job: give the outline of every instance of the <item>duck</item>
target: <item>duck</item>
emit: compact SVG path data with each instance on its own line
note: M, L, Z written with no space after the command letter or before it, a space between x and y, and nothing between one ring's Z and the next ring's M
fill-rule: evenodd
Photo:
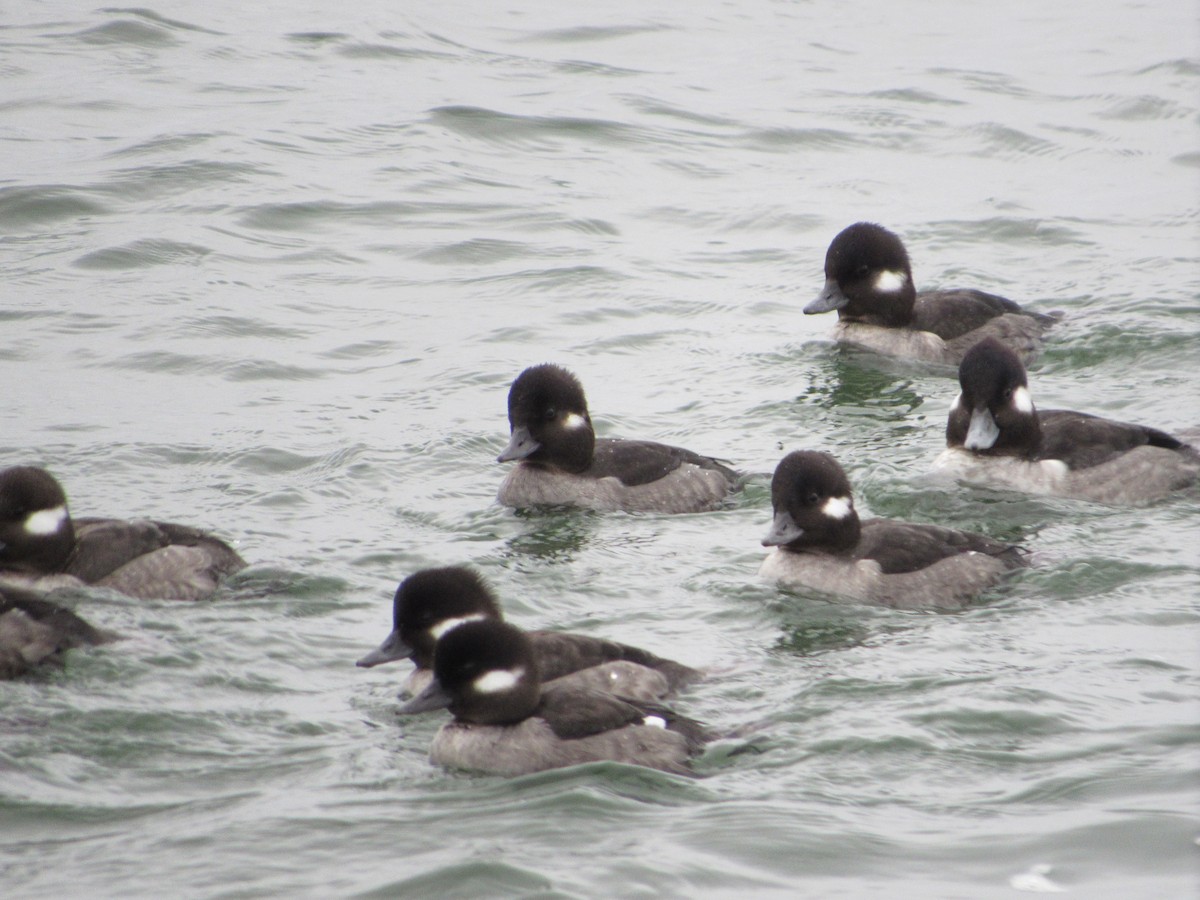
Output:
M215 594L220 579L245 567L245 561L223 541L191 526L141 519L127 521L113 518L71 518L63 487L49 471L35 466L15 466L0 470L0 583L22 585L42 591L88 585L112 590L136 599L202 600Z
M683 775L692 773L691 761L712 737L704 726L661 705L633 701L559 681L543 684L531 641L521 630L501 620L486 618L467 622L446 632L437 642L432 681L426 689L399 709L404 715L448 707L454 719L441 727L430 744L429 761L443 768L506 776L516 776L586 763L607 761L641 766Z
M1001 582L1010 571L1028 564L1023 548L974 533L934 525L879 518L860 520L846 473L833 456L821 451L799 450L788 454L779 462L770 484L774 519L761 544L773 548L760 565L760 576L785 586L802 588L896 608L961 608L981 592Z
M421 692L431 680L437 641L452 629L471 621L503 619L499 604L489 585L477 572L463 565L424 568L406 577L397 587L393 602L393 630L378 647L355 662L358 667L368 668L403 659L411 659L415 666L404 691L412 696ZM588 635L540 630L527 632L542 679L547 682L571 675L575 685L616 694L632 700L659 700L704 677L701 671L632 646Z
M117 639L116 634L96 628L70 610L33 592L10 586L0 588L0 680L17 678L42 665L63 666L66 651L79 647L101 645Z
M860 221L842 230L827 248L824 288L802 311L808 315L837 311L838 321L834 336L837 341L888 356L957 367L968 348L989 335L1006 344L1030 363L1041 350L1044 332L1057 321L1057 316L1033 312L1004 297L974 289L916 291L907 250L899 237L882 225Z
M552 363L528 367L512 383L508 397L510 441L497 460L517 463L499 487L498 500L502 506L518 508L546 505L565 505L605 511L689 513L718 509L739 486L739 475L721 461L688 450L651 441L596 438L582 385L574 373Z
M933 470L966 481L1028 493L1091 501L1112 506L1136 506L1161 501L1176 492L1195 486L1200 475L1200 453L1197 448L1162 430L1075 411L1036 409L1029 390L1027 373L1018 355L1001 343L991 338L979 342L966 353L959 369L960 392L951 406L946 429L946 447L933 462Z

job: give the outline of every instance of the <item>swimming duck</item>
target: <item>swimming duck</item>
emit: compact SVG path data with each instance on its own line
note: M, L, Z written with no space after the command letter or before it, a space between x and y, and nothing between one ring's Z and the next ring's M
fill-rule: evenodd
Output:
M596 438L582 385L572 373L556 365L544 364L525 369L512 384L507 401L511 439L497 461L518 463L501 484L497 498L502 505L518 508L539 505L571 505L600 510L684 513L710 510L721 505L738 484L738 475L720 461L679 448L650 441Z
M961 391L951 407L946 430L947 447L934 462L934 469L961 479L1031 493L1089 500L1112 505L1138 505L1156 501L1196 484L1200 473L1200 453L1196 448L1159 429L1066 410L1037 410L1030 395L1026 371L1016 354L999 342L989 338L971 347L958 369Z
M659 705L626 701L613 695L559 682L542 685L532 644L517 627L491 618L466 622L442 635L436 646L433 682L400 710L406 714L448 707L454 718L437 732L430 749L430 761L442 767L511 776L591 762L614 761L688 775L691 760L711 737L703 726Z
M1026 564L1020 548L978 534L932 525L877 518L860 521L846 473L830 454L813 451L795 451L786 455L776 468L771 487L774 521L762 544L774 548L762 562L760 576L781 583L899 608L960 607L980 592L1000 582L1009 571Z
M18 465L0 471L0 583L16 584L44 590L85 584L106 588L140 599L203 599L215 593L219 579L243 568L247 564L226 543L191 526L141 519L128 521L110 518L71 518L62 486L46 469Z
M802 310L805 314L838 311L835 340L887 355L946 365L958 365L967 349L986 336L993 336L1029 361L1041 350L1043 332L1057 320L1053 316L1032 312L1003 297L973 289L916 291L907 252L898 236L879 225L860 221L839 233L828 248L825 264L826 283L819 295Z

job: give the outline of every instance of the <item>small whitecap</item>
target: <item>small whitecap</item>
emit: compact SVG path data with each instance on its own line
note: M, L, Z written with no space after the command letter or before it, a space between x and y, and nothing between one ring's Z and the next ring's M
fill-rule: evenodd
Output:
M1027 871L1014 876L1009 881L1011 887L1020 891L1040 893L1058 893L1065 892L1066 888L1052 881L1048 876L1052 869L1051 864L1035 864Z
M650 715L645 717L642 721L643 725L662 729L666 729L667 723L665 719L659 716Z

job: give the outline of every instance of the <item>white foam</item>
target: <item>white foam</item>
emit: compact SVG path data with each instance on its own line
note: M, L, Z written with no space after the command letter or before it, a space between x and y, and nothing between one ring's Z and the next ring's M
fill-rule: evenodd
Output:
M520 682L525 675L524 668L512 670L491 670L475 680L472 686L475 692L483 694L497 693L509 690Z
M430 627L429 632L437 641L450 631L468 622L486 620L487 616L481 613L466 616L447 619L440 622Z
M851 498L847 497L831 497L825 502L821 508L821 512L827 517L840 520L848 517L853 511L853 503Z
M645 717L642 721L642 725L663 729L667 729L667 723L665 719L658 716L651 715Z
M1048 877L1053 868L1050 864L1035 864L1027 871L1011 877L1009 881L1011 887L1015 890L1036 893L1056 893L1065 892L1066 888L1054 882Z
M26 518L24 528L27 533L35 535L51 535L57 533L67 518L67 508L61 505L53 508L40 510L31 514Z
M885 293L895 293L902 290L907 280L906 275L902 272L891 270L883 270L876 278L874 284L874 290Z
M1031 397L1028 391L1024 386L1019 386L1014 392L1012 396L1012 406L1019 412L1029 414L1033 412L1034 408Z

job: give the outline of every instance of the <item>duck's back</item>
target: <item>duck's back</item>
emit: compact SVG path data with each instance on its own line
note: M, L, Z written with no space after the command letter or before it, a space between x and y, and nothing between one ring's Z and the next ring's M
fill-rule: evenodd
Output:
M115 639L114 635L95 628L68 609L40 598L10 589L0 593L0 679L16 677L40 663L58 661L62 652L76 647L102 644Z
M982 327L990 321L1006 314L1024 315L1020 305L1004 297L973 289L953 289L918 292L914 305L912 327L936 334L944 340L949 341Z
M913 328L937 335L944 343L941 362L957 366L971 346L988 337L993 337L1014 351L1026 363L1030 362L1041 349L1043 332L1056 321L1054 317L1022 309L1016 302L1000 296L972 289L959 289L918 293L914 307Z
M569 674L596 667L609 662L624 661L660 672L667 682L670 690L676 690L701 678L701 672L671 660L662 658L636 647L596 637L566 632L535 631L528 633L537 657L540 677L546 682Z
M680 774L689 773L689 743L685 737L668 729L647 725L630 726L574 739L563 739L557 736L546 720L535 716L514 725L502 726L483 726L454 722L442 726L431 744L430 761L447 768L511 776L592 762L612 761L644 766Z
M736 487L737 474L716 460L678 448L651 442L601 438L596 440L593 464L581 473L575 474L551 467L526 463L519 464L506 477L500 488L498 498L503 505L518 507L541 505L571 505L605 511L684 513L707 511L718 507Z
M67 573L87 583L116 590L138 599L170 599L195 600L210 596L216 591L219 579L245 567L245 563L238 554L222 541L194 527L165 522L95 518L75 519L76 547L67 567Z
M1043 436L1035 458L1063 460L1072 470L1084 469L1108 462L1138 447L1149 446L1186 453L1193 448L1163 431L1145 426L1111 420L1085 413L1061 410L1044 410L1037 414Z
M1020 549L977 534L923 524L874 519L863 521L860 541L852 551L841 555L822 551L793 552L779 547L765 558L759 572L763 577L790 585L897 608L960 608L978 593L998 583L1008 571L1025 563Z
M980 534L923 523L911 523L885 519L870 519L863 522L860 541L853 554L856 559L875 559L884 575L901 574L919 571L945 559L969 553L976 553L999 559L1012 566L1021 565L1020 551L1014 546L997 541Z

